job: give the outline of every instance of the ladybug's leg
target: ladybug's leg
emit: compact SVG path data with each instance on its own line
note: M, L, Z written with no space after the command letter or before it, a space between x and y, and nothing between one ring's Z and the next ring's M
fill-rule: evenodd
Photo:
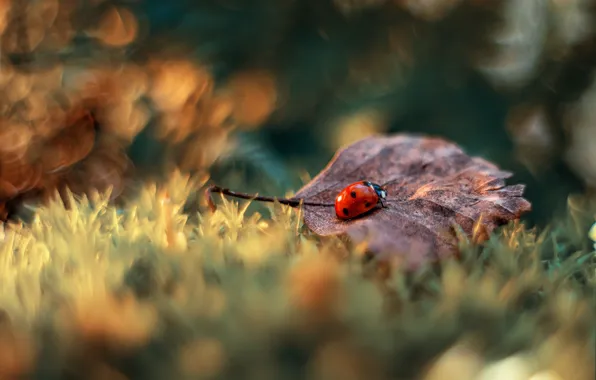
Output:
M387 208L388 206L387 207L387 203L386 199L382 198L380 198L380 203L382 207L383 208Z

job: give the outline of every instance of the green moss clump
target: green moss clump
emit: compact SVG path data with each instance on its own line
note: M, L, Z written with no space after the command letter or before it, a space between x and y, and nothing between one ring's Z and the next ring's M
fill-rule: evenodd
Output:
M339 239L320 239L302 228L299 212L274 203L270 219L256 213L248 218L245 205L223 199L215 214L184 215L182 211L192 189L202 184L176 173L165 187L147 186L123 213L108 204L107 195L95 194L87 198L70 200L74 207L67 211L59 201L38 210L31 225L6 225L2 235L0 305L3 310L0 326L0 378L73 379L107 378L114 379L300 379L472 379L497 373L555 371L561 379L593 379L594 315L595 256L587 235L593 218L571 201L569 215L541 234L517 224L509 225L480 247L461 236L462 260L449 260L409 275L389 263L363 262L363 247L351 247Z

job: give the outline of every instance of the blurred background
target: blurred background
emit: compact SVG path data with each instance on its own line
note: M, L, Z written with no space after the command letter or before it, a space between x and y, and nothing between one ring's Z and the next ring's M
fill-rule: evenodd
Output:
M565 206L568 194L588 191L596 181L596 83L592 75L596 66L595 0L174 0L0 0L0 202L4 217L67 186L77 192L113 186L115 199L137 183L167 174L175 167L198 173L209 172L214 182L237 190L272 195L295 191L322 169L339 147L374 133L402 132L438 135L460 144L469 154L481 156L516 174L511 182L527 184L527 196L534 208L526 218L531 223L545 224Z

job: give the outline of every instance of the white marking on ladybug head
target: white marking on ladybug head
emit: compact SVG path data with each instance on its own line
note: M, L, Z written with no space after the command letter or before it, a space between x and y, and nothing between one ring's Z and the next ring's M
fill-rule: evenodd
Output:
M385 199L387 194L385 190L381 190L380 193L380 197L384 199Z

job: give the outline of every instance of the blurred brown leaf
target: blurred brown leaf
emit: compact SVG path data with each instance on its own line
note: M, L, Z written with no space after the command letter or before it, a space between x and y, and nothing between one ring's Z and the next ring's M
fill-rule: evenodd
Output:
M232 78L229 87L236 106L234 108L234 116L237 122L246 126L255 126L264 122L269 116L275 107L277 99L277 93L276 82L272 75L266 72L247 72L239 74Z
M116 47L120 47L132 43L136 37L138 32L138 22L133 14L128 10L124 8L119 8L113 7L106 11L101 19L97 29L90 33L94 37L99 39L105 45Z
M90 114L86 113L75 121L72 125L62 130L49 141L44 144L41 161L45 172L56 172L72 165L84 159L93 149L95 137L94 122L93 118Z
M2 34L5 30L8 25L9 21L9 17L11 8L11 0L0 0L0 34Z
M3 54L7 53L0 66L0 152L0 204L3 210L0 220L15 212L26 199L36 203L68 188L76 194L113 187L112 197L118 196L129 182L132 166L125 150L140 132L150 125L156 125L156 137L166 140L168 151L163 155L183 161L183 165L202 170L221 154L221 147L230 131L234 102L229 95L214 97L214 80L208 68L186 57L168 58L150 54L146 60L131 62L123 49L138 38L139 21L132 8L102 0L88 2L55 0L39 1L24 1L0 0L0 30ZM95 39L95 43L72 44L72 38L85 35ZM98 49L98 43L112 49ZM86 112L92 113L94 121L88 118Z
M41 180L42 172L40 166L35 164L31 164L25 160L25 158L14 155L3 155L0 160L0 198L5 199L9 199L14 197L21 193L35 188Z
M128 157L124 151L116 145L112 146L105 142L96 146L88 157L77 166L75 171L67 178L67 183L70 189L76 193L84 193L90 190L95 190L103 192L111 187L112 191L110 195L111 199L114 199L121 194L124 189L125 183L125 174L131 167L131 163Z
M0 140L3 144L0 144L0 156L4 156L6 154L22 157L25 153L33 136L31 128L28 125L20 123L5 123L0 124Z
M467 156L457 145L438 138L395 135L387 137L368 137L340 150L324 170L308 184L298 191L295 197L311 204L304 204L304 221L309 228L319 235L347 235L356 242L366 241L371 252L382 255L397 254L411 267L453 254L456 250L456 240L453 227L456 223L468 234L473 235L477 224L484 229L483 236L489 233L497 226L518 218L531 209L530 203L522 197L524 185L506 186L504 180L513 174L498 169L495 165L481 158ZM347 221L340 220L335 214L333 204L338 193L349 184L363 179L386 186L388 194L388 208L377 208L367 215Z
M232 114L234 109L234 106L231 100L225 97L220 97L212 99L210 103L204 107L205 119L205 126L214 128L218 127L224 124L229 118Z
M48 27L52 26L56 19L58 15L61 5L59 0L45 0L42 2L29 3L28 9L29 17L39 19L40 23Z
M7 97L10 102L14 103L23 99L28 95L31 89L32 83L32 78L25 74L18 73L14 73L11 78L10 84L5 88Z
M158 109L165 112L179 110L190 100L199 98L207 91L210 86L211 80L209 73L203 70L199 70L189 62L183 61L167 61L165 62L154 62L150 67L153 73L151 87L149 94Z

